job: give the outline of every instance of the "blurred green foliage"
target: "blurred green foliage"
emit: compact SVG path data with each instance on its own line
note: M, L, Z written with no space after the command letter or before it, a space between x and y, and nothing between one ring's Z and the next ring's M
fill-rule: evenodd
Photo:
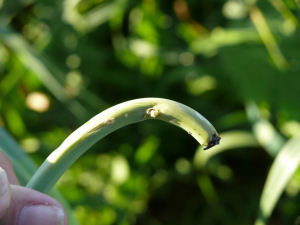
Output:
M182 131L162 123L151 121L121 129L96 145L73 166L58 183L58 187L74 208L75 213L81 224L120 225L135 224L139 225L234 224L253 224L257 214L260 195L269 167L286 140L300 133L300 57L299 0L271 0L267 1L243 0L175 0L171 1L145 0L141 1L131 0L0 0L0 125L9 131L36 162L41 163L51 151L63 141L69 133L101 110L126 100L142 97L163 97L179 101L196 109L208 118L220 132L224 132L224 150L239 149L241 151L225 151L218 149L216 154L204 156L206 152L198 153L196 142ZM272 215L270 224L293 224L299 221L300 171L297 171Z

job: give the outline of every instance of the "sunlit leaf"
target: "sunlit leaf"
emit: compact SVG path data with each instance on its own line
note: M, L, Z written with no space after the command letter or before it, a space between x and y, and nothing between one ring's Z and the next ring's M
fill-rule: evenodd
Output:
M263 190L260 200L259 212L258 217L254 225L262 225L266 224L266 223L285 188L288 182L297 169L299 165L300 161L300 136L292 139L288 141L275 159L271 167L265 184Z
M259 110L258 106L253 102L249 102L251 103L246 104L246 109L247 115L249 119L253 124L253 132L259 144L273 157L275 157L281 149L285 142L285 140L283 136L277 131L271 122L261 116Z

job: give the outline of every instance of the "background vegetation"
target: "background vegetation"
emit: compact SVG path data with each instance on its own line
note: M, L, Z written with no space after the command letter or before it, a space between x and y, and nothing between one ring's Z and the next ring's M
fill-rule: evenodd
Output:
M196 141L179 129L158 121L149 121L124 128L112 134L96 145L75 164L59 181L58 188L71 205L80 223L84 225L132 225L187 225L203 224L242 225L253 224L258 212L260 196L271 164L286 141L300 133L300 59L299 0L272 0L266 1L244 0L172 0L142 0L0 0L0 125L13 135L24 150L39 164L75 129L94 115L108 107L127 100L143 97L161 97L175 100L190 106L205 115L221 133L222 141L220 147L199 153ZM271 217L270 224L299 224L300 171L296 171L288 184ZM289 168L290 164L286 162L283 168Z

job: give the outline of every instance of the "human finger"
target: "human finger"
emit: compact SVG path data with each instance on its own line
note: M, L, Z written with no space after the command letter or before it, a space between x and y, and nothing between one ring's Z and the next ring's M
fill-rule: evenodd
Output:
M47 195L34 190L16 185L10 185L11 199L10 206L4 219L6 221L0 221L6 225L68 225L68 221L65 210L59 202L51 197Z
M18 185L19 183L18 179L17 178L13 167L10 161L7 156L3 153L1 149L0 150L0 167L1 167L6 171L7 177L9 181L10 184L14 184Z

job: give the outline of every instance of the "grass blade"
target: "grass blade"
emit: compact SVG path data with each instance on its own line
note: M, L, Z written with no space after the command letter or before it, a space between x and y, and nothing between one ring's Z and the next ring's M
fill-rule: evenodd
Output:
M292 139L287 142L282 149L278 155L275 159L272 165L265 183L262 194L260 200L259 212L258 217L254 225L265 225L288 182L297 169L299 165L300 161L300 136Z
M288 67L288 63L281 51L271 31L263 14L259 8L255 6L253 6L249 12L252 22L261 38L261 39L265 46L270 56L274 62L278 69L283 70L287 68Z
M259 41L259 37L255 31L255 30L251 28L231 29L226 29L218 28L214 30L213 30L209 35L199 38L190 43L190 48L191 50L196 53L206 55L211 55L213 54L221 48L224 47L231 46L243 43L252 42L257 42Z
M267 151L270 156L275 157L279 152L282 148L286 141L284 137L277 131L271 122L261 116L259 110L258 106L253 102L248 102L246 105L246 109L247 115L251 123L252 123L254 136L255 136L259 144Z

